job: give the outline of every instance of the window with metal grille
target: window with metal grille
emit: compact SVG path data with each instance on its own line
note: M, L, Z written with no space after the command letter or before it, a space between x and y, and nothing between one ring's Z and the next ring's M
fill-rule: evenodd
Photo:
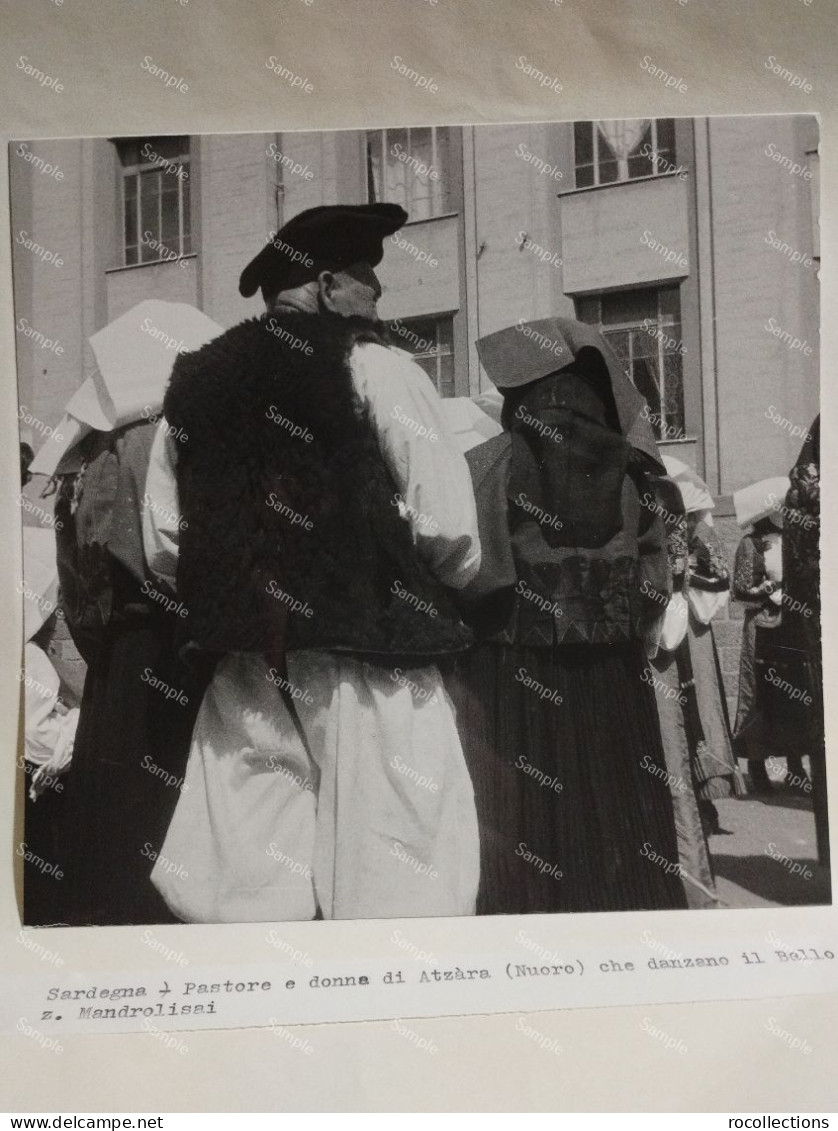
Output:
M629 378L648 403L650 418L658 440L685 438L683 371L683 347L681 325L680 294L678 286L661 287L600 293L575 299L579 320L598 327L624 366Z
M368 203L396 203L405 208L411 221L428 219L451 212L451 136L448 127L423 127L395 128L367 132L366 139Z
M123 265L131 265L172 259L192 253L189 137L150 137L118 141L117 148L122 168L122 193Z
M576 187L581 188L653 176L676 170L675 136L674 119L627 119L623 120L583 121L574 123L574 140Z
M416 319L398 319L391 323L392 344L411 353L414 359L425 371L431 379L440 395L444 397L453 397L455 393L453 316L447 316Z

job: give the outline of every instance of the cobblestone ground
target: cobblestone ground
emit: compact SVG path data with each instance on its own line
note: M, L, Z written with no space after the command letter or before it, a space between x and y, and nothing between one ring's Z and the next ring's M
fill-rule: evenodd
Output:
M770 795L754 795L740 800L728 799L716 803L723 833L711 836L709 842L719 895L729 906L739 908L830 903L830 880L828 870L817 863L814 820L810 796L787 789L782 785L783 769L778 767L769 771L775 787ZM776 858L781 855L803 866L803 872L792 875L790 865Z

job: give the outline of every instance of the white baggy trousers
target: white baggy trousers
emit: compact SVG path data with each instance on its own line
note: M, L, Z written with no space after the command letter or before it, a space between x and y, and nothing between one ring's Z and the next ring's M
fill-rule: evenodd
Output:
M319 912L328 919L463 915L474 914L479 876L478 828L472 787L456 729L454 709L435 665L403 672L331 653L311 651L289 654L287 676L280 676L261 656L234 654L222 660L206 693L198 715L180 798L151 878L174 914L187 923L310 920ZM291 691L299 722L298 727L276 683L280 678Z

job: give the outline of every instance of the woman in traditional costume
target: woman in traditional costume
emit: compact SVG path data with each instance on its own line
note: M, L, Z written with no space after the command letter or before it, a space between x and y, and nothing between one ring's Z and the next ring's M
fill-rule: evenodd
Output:
M664 473L654 438L641 413L643 404L600 334L574 320L555 318L511 327L477 342L482 365L503 395L503 433L467 452L474 480L483 557L480 576L466 590L484 641L460 662L450 684L476 794L482 841L479 913L554 912L684 907L674 823L652 684L654 674L645 657L642 638L661 607L648 595L648 588L669 593L664 527L656 508L650 476ZM506 577L506 599L480 597Z

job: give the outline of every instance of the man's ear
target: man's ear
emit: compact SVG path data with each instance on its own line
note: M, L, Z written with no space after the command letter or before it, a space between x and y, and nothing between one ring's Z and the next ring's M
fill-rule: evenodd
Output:
M337 281L334 274L330 271L324 270L318 276L317 280L320 298L322 303L326 309L333 313L338 313L335 301L335 292L337 288Z

